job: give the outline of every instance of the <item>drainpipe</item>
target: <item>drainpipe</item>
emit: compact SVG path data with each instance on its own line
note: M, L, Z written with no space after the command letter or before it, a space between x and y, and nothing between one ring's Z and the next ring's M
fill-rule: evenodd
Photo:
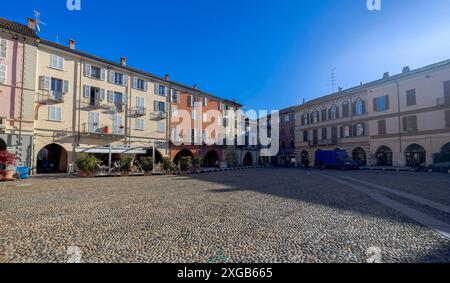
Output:
M26 39L24 36L23 40L22 53L22 70L21 93L20 104L19 125L19 133L18 140L16 143L16 153L19 153L19 147L21 151L20 156L20 162L22 163L23 159L22 152L23 150L22 145L23 147L22 138L22 128L23 112L24 92L24 84L25 78L24 80L25 70L25 51Z
M401 118L400 100L400 87L398 79L396 80L397 92L397 99L398 105L397 109L398 113L398 118L399 136L399 145L400 152L401 156L403 152L402 143L402 135Z

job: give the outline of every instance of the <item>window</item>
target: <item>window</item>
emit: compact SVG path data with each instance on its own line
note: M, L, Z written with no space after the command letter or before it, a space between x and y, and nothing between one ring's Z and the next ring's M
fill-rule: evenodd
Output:
M178 107L176 106L172 106L171 109L172 117L178 117Z
M281 132L281 136L284 137L285 135L285 129L282 129Z
M322 121L326 121L328 120L327 117L328 116L327 113L327 109L322 109L321 114Z
M135 129L138 130L143 131L144 129L144 120L142 119L136 119L135 124Z
M203 97L203 107L207 107L208 103L208 98L207 97Z
M62 119L61 112L61 108L57 107L50 106L48 109L48 120L51 121L61 121Z
M114 102L115 106L118 111L122 111L123 107L123 94L119 92L114 92Z
M94 133L98 132L99 128L99 113L93 112L89 112L88 117L88 132L90 133Z
M309 140L309 132L307 131L303 131L303 142L308 142Z
M353 135L357 137L361 137L364 136L365 133L364 128L364 124L359 123L361 124L356 124L354 130Z
M7 43L6 39L4 39L0 38L0 58L6 58L7 54Z
M389 96L382 96L384 97L379 97L374 99L374 110L375 112L379 112L386 111L388 108L389 110Z
M128 86L128 76L121 73L110 70L109 73L109 82L115 84L119 85Z
M158 101L154 101L154 111L157 112L161 112L165 113L166 112L165 109L165 103L163 102Z
M338 118L338 110L337 106L332 106L332 107L330 111L330 119L333 120L339 119Z
M319 121L319 112L317 111L316 110L313 114L313 118L312 116L313 123L318 123Z
M51 86L52 96L55 98L60 98L62 97L63 87L63 81L59 79L51 78Z
M187 99L187 105L188 107L192 107L194 103L194 97L192 96L188 96Z
M445 118L446 128L450 128L450 110L448 111L446 111L445 114Z
M355 103L355 115L360 115L364 114L365 111L364 106L364 102L362 100L358 99Z
M147 82L145 80L138 78L134 77L133 80L133 88L139 90L143 91L147 91Z
M289 113L289 117L290 121L294 121L295 120L295 116L292 112L290 115Z
M175 90L171 90L171 94L170 98L171 102L175 103L179 103L178 92Z
M292 127L290 129L290 135L294 135L295 133L295 129L296 128Z
M157 127L158 134L159 133L165 133L165 125L166 127L165 121L159 121Z
M290 142L290 146L292 149L295 148L295 144L294 140L291 140Z
M86 77L92 78L104 81L105 79L105 69L103 69L99 67L93 66L89 64L85 64L85 66L84 73Z
M64 58L60 56L51 54L51 62L50 66L55 69L62 70L64 69Z
M348 102L344 102L343 106L342 104L343 110L343 117L346 118L350 116L350 109L349 104Z
M338 142L338 129L337 127L333 127L332 130L332 142L333 144L337 144Z
M386 120L379 120L378 123L378 135L385 135L387 134L386 125Z
M327 133L328 135L327 130L327 128L322 128L322 140L324 141L328 139Z
M318 130L316 129L314 130L313 131L313 145L317 145L318 143Z
M307 114L303 115L302 120L302 125L308 125L309 123L309 116L310 115Z
M344 138L346 138L350 137L350 128L349 126L345 126L343 129L344 133Z
M410 90L408 90L407 93L407 106L411 106L416 105L416 90L414 89Z
M3 64L0 64L0 84L4 84L6 83L7 73L7 66Z
M283 120L283 122L289 122L290 120L290 116L288 115L284 115Z
M193 109L192 112L191 116L192 114L192 120L197 120L198 113L197 109Z
M166 96L166 86L159 84L155 84L155 94L162 96Z
M407 117L403 117L403 131L408 132L412 132L417 131L417 116L405 116Z

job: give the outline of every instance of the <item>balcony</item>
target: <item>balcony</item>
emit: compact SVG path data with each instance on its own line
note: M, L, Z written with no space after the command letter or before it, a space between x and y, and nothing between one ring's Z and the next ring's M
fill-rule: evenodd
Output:
M146 108L142 107L132 107L130 110L129 116L132 118L136 118L145 116L146 114Z
M123 126L117 127L111 127L110 125L92 124L85 123L81 125L80 133L84 134L86 136L102 137L123 138L125 135L125 131Z
M87 111L93 111L97 110L110 111L114 109L114 104L101 101L89 102L91 101L81 101L79 104L79 106L80 110Z
M450 106L450 97L446 96L447 97L441 97L437 99L437 105L440 106Z
M167 115L166 114L165 112L154 112L150 113L150 120L157 121L165 120Z
M63 103L64 101L64 96L62 92L52 91L46 91L44 92L39 92L37 95L37 103L41 104L48 105Z

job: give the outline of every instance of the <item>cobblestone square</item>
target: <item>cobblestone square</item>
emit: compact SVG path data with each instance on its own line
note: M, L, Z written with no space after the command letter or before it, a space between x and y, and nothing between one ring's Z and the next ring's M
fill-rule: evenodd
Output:
M0 183L0 262L67 262L76 259L86 262L261 262L366 262L372 258L384 262L450 262L450 240L445 235L450 224L448 208L450 201L450 175L405 172L323 171L292 169L255 169L186 176L166 176L83 179L77 178L34 178L23 182ZM441 233L374 199L364 189L438 221Z

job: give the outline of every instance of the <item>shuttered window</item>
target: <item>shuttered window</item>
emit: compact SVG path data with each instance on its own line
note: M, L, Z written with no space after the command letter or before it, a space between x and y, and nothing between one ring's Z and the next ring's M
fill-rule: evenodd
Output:
M62 108L50 106L48 109L48 119L51 121L60 121L62 120L61 109Z
M6 39L4 39L0 38L0 58L6 58L7 54L7 43Z
M386 135L387 132L386 127L386 120L379 120L378 123L378 135Z
M389 97L387 94L386 96L380 97L374 99L374 111L376 112L380 112L388 110L390 108Z
M142 119L136 119L135 124L135 129L138 130L143 131L144 129L144 120Z
M408 90L407 93L407 106L412 106L416 105L416 90L414 89L410 90Z
M157 131L160 133L165 133L165 127L166 125L164 121L159 121L157 125Z
M52 54L51 56L51 60L50 64L51 68L57 69L59 70L63 70L64 68L64 58L60 56Z
M7 73L7 66L3 64L0 64L0 84L4 84L6 83Z
M165 112L165 103L163 102L158 101L154 101L154 111L157 112Z
M405 116L407 117L403 117L403 131L408 132L412 132L417 131L417 116Z

